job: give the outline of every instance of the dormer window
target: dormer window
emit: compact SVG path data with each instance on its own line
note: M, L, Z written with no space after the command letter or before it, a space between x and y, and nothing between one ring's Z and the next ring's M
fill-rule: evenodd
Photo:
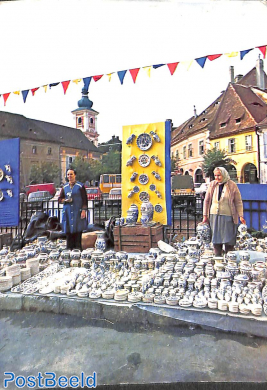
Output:
M220 126L221 128L226 127L226 122L224 122L220 124Z
M207 119L206 118L202 118L200 121L200 123L206 121Z
M235 121L236 125L237 124L241 123L241 118L236 118Z
M193 126L195 125L191 124L189 125L189 129L193 128Z
M215 102L214 106L221 104L220 103L220 101L216 101L218 102Z
M258 106L262 107L262 105L258 102L252 102L251 104L254 106Z

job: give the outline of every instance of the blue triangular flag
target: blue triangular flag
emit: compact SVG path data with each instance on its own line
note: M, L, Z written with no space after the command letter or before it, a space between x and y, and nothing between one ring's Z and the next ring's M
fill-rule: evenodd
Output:
M164 64L159 64L157 65L153 65L153 68L156 69L160 67L166 65Z
M88 90L92 77L85 77L87 78L83 78L84 86L85 89Z
M118 71L117 73L120 80L122 86L124 78L127 71L128 70L124 70L122 71Z
M203 57L195 59L198 64L199 64L203 69L207 58L206 56L204 57Z
M246 50L240 51L240 59L242 60L246 54L252 50L254 49L248 49Z
M29 92L29 90L23 90L22 93L24 103L25 103Z
M53 87L59 85L59 82L55 83L53 83L49 84L50 90L52 86Z

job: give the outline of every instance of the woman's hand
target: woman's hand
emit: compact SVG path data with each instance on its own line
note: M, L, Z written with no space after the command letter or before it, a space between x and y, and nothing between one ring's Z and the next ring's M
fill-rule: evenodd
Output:
M87 218L86 217L86 210L82 210L81 213L81 219Z
M209 221L209 218L207 216L203 216L203 220L202 220L201 224L206 224L207 223L208 225Z
M240 219L241 223L246 225L246 222L244 218L242 217L240 217Z

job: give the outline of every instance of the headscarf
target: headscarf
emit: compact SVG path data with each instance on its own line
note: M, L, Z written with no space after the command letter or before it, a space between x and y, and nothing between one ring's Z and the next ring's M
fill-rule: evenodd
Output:
M226 183L229 179L230 181L230 177L229 174L225 168L223 167L216 167L213 172L216 172L214 171L219 170L221 172L222 176L223 179L221 183Z

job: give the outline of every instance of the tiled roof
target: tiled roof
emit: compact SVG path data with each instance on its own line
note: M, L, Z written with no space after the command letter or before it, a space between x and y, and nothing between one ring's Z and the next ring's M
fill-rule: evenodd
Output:
M241 78L237 83L245 86L256 86L257 84L256 69L254 66L254 68ZM267 77L265 72L264 71L265 86L267 86Z
M48 135L52 137L56 135L57 139L65 146L72 148L90 151L99 153L100 152L96 146L83 134L81 130L56 124L37 120L31 119L31 123L32 122L36 124L45 131Z
M2 111L0 111L0 136L7 138L15 138L28 139L36 141L42 141L55 143L60 144L60 140L55 136L55 133L50 135L41 128L37 122L33 122L32 120L20 115Z

